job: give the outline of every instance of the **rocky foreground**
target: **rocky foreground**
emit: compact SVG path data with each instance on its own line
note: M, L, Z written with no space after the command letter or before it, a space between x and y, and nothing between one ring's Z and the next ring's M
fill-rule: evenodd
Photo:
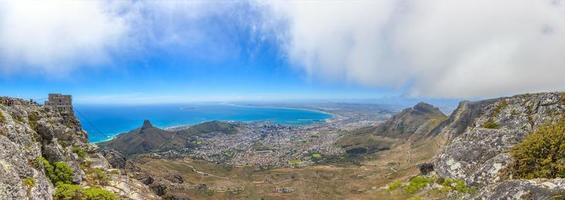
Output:
M528 94L496 99L474 102L462 102L447 121L438 127L437 132L450 138L448 143L434 161L435 168L439 176L462 179L469 185L479 188L478 193L468 198L485 199L549 199L554 198L561 199L565 197L560 195L565 193L565 181L561 179L539 179L535 180L513 179L508 171L513 160L509 153L511 148L522 141L525 137L541 126L559 121L563 116L565 109L565 99L563 93L542 93L538 94Z
M62 187L57 187L57 184L75 188L84 188L85 193L71 193L67 198L83 199L100 197L102 199L159 199L145 185L138 181L121 174L118 170L112 169L105 158L98 152L97 147L87 143L87 134L83 131L79 122L72 113L64 113L24 100L9 98L0 98L0 199L36 199L40 200L49 199L64 199ZM103 194L112 197L106 198L99 196L86 196L91 194Z

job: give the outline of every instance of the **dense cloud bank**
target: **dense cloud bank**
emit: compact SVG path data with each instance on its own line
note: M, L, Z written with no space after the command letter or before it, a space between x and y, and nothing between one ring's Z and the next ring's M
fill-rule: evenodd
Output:
M464 97L493 96L533 91L565 89L565 79L561 78L565 71L565 57L559 54L565 50L565 11L561 1L555 0L550 1L506 0L495 1L485 0L463 1L434 0L428 1L402 0L384 0L382 1L357 1L303 2L281 3L277 1L268 5L276 19L284 19L288 21L288 29L279 31L285 34L282 44L286 49L290 58L304 68L306 72L313 75L349 81L372 86L407 86L410 94L418 96L447 97Z

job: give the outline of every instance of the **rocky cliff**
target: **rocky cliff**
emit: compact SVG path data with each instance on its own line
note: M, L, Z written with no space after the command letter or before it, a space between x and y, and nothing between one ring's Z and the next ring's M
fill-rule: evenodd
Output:
M74 188L73 192L67 193L77 198L85 198L89 195L100 195L101 190L104 195L127 199L157 199L144 184L129 178L121 172L110 167L107 160L98 152L97 147L88 143L86 132L82 130L80 123L72 113L56 111L46 106L41 106L35 103L19 99L1 97L0 102L0 199L56 199L63 198L63 196L54 196L59 191L70 188ZM78 188L84 188L85 193L78 192L84 190ZM54 182L58 183L57 188Z
M477 193L469 198L486 199L549 199L565 192L564 179L542 179L530 180L514 179L508 174L509 167L513 161L509 152L512 147L520 142L530 133L543 125L560 120L565 108L562 93L540 93L538 94L530 94L473 102L462 102L447 121L434 130L432 134L449 138L443 152L438 155L434 161L435 169L439 176L453 178L462 179L469 185L478 189Z

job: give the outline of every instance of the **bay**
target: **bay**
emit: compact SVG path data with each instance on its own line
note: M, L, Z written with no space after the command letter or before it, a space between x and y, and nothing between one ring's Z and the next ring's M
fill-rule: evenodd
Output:
M161 128L189 125L215 120L228 121L253 122L260 121L269 121L275 123L289 125L305 125L322 122L332 117L332 115L327 113L311 110L288 108L243 106L227 104L203 104L201 105L143 105L139 106L125 105L75 105L74 110L83 127L88 133L90 142L99 142L108 140L121 133L127 132L140 127L145 119L150 120L154 126Z

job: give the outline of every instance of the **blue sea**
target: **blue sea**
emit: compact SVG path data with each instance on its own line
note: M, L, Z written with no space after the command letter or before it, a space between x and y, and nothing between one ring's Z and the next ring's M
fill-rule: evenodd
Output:
M141 127L143 120L147 119L151 121L154 126L161 128L166 128L185 125L191 125L203 122L215 120L248 122L263 121L270 121L276 123L290 125L304 125L321 122L333 116L330 114L310 110L287 108L263 107L242 106L223 104L211 105L208 104L204 105L146 105L142 106L116 105L75 105L74 109L77 116L81 122L83 127L88 133L90 142L98 142L108 140L119 134Z

